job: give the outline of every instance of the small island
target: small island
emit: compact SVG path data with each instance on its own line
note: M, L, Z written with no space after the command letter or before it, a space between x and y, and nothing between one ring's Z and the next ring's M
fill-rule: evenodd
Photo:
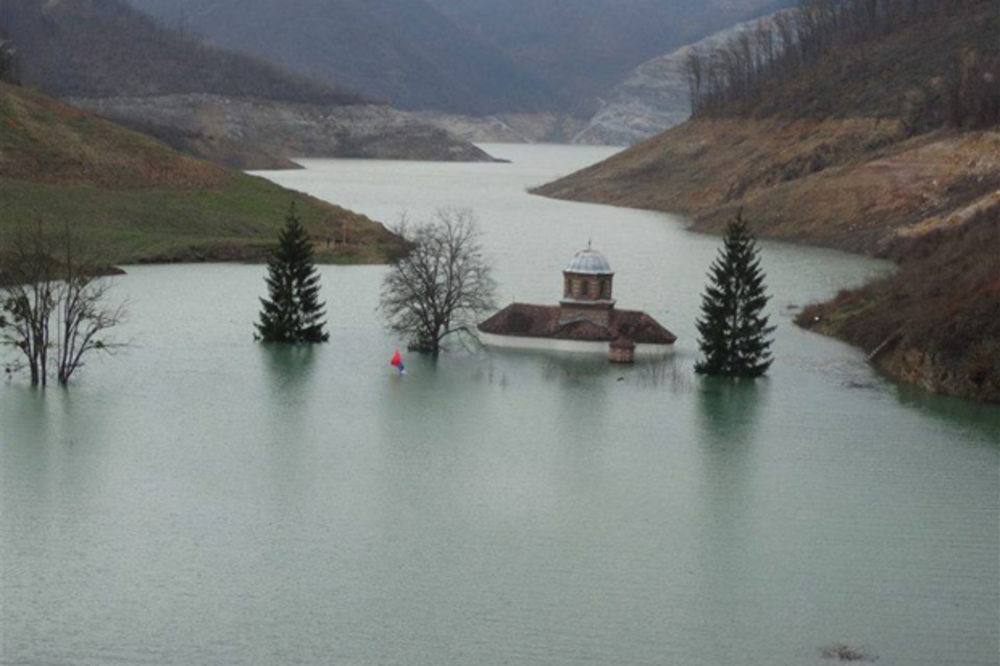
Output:
M676 336L643 311L617 309L612 294L613 271L604 255L588 245L587 249L577 253L563 272L563 296L558 305L544 305L513 303L478 325L481 342L486 346L581 353L607 353L610 362L631 363L638 356L661 356L672 351Z

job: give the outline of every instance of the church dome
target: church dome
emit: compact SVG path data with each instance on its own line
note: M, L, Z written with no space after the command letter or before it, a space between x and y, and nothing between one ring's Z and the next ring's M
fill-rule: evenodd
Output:
M607 259L601 252L592 249L590 247L577 253L566 268L564 272L587 274L614 274Z

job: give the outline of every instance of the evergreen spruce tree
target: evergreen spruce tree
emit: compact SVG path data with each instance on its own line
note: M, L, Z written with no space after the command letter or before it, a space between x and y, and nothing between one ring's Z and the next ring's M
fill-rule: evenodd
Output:
M763 310L770 297L766 294L756 241L743 219L741 211L728 227L723 246L709 273L711 281L703 296L702 313L696 324L700 337L699 345L703 356L695 366L696 373L732 377L757 377L765 374L773 360L769 350L772 343L771 334L774 330Z
M255 337L264 342L295 343L314 343L328 341L328 335L323 329L324 304L319 301L319 276L313 263L311 243L299 219L293 201L286 219L286 224L279 236L279 243L268 262L268 275L266 279L269 299L261 299L262 307Z

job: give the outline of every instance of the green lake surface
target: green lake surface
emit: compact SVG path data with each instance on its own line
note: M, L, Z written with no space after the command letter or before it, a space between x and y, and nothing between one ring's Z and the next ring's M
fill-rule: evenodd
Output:
M777 360L768 379L738 385L694 377L696 315L717 238L686 232L684 219L658 213L546 200L525 190L612 154L608 148L488 145L510 165L303 159L305 170L268 173L266 177L386 221L426 219L441 207L470 207L477 214L499 286L499 300L554 303L561 294L561 269L589 240L611 260L618 306L646 310L679 336L675 353L664 362L614 367L601 358L453 349L436 361L405 353L405 341L386 332L375 309L385 267L321 267L331 343L308 349L268 348L251 340L265 270L251 265L134 266L115 283L114 296L131 301L129 321L117 334L132 345L114 357L91 360L69 390L33 391L22 378L0 384L0 664L825 664L821 649L843 643L886 665L998 664L1000 641L1000 408L928 396L884 380L867 365L860 351L794 327L794 309L890 269L881 261L803 246L763 242ZM409 373L400 377L387 363L401 346Z

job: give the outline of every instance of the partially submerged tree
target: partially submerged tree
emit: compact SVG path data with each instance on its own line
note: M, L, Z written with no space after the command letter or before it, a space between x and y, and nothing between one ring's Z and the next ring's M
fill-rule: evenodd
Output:
M495 307L494 297L496 284L492 277L490 264L484 256L479 234L472 211L467 210L442 210L437 212L435 220L419 227L410 235L404 226L399 230L414 247L410 253L394 262L384 280L380 308L390 329L407 336L410 350L433 353L439 352L443 339L450 334L462 331L471 333L478 317Z
M264 342L289 343L293 344L327 342L329 335L323 330L324 304L319 301L319 276L313 262L313 248L297 214L293 201L286 219L286 224L279 236L279 242L268 262L268 299L261 299L260 321L256 325L258 339Z
M20 351L21 361L18 365L28 369L32 386L47 385L51 360L55 361L55 375L60 384L66 385L92 351L110 352L123 345L105 339L104 334L125 319L125 304L109 305L106 298L111 285L108 279L101 276L102 266L85 249L85 243L67 227L53 233L38 222L33 228L16 232L4 244L0 254L0 344Z
M696 323L700 336L699 344L703 357L695 366L696 373L732 377L757 377L766 373L773 360L770 351L774 327L768 325L768 317L762 313L769 299L765 290L756 241L739 212L728 227L723 246L709 273L711 281L703 296L702 316Z

